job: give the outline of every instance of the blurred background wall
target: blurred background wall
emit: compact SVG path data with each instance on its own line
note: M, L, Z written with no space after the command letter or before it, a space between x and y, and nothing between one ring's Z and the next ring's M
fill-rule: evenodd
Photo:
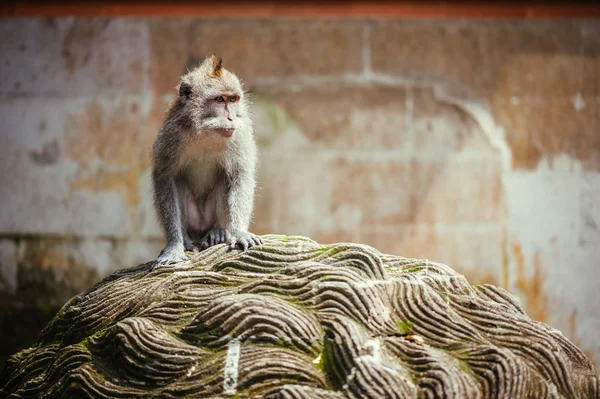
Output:
M516 295L532 318L554 325L598 363L600 356L600 296L598 292L600 247L600 23L593 19L557 19L313 18L121 17L66 17L4 18L0 20L0 336L0 360L34 341L39 331L65 301L113 271L152 260L163 247L163 238L152 211L148 154L180 75L210 53L222 55L225 67L241 76L253 96L256 133L262 155L253 231L308 236L322 243L352 241L370 244L383 252L447 263L474 282L500 285Z

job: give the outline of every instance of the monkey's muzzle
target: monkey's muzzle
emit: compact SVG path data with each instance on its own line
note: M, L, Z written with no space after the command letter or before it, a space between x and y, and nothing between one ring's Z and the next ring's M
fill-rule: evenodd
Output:
M233 128L224 128L222 129L217 129L217 131L221 136L226 137L231 137L233 134L235 129Z

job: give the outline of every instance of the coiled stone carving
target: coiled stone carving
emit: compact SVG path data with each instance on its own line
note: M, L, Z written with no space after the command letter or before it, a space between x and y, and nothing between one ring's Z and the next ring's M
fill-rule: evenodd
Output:
M149 270L149 264L117 272L70 300L41 334L38 344L13 356L1 378L2 396L14 398L132 398L136 397L179 398L325 398L600 398L600 378L588 358L556 329L528 318L514 298L503 289L489 285L471 286L463 276L439 263L382 254L372 247L356 244L321 245L307 238L268 235L265 244L242 253L219 245L194 256L188 263Z

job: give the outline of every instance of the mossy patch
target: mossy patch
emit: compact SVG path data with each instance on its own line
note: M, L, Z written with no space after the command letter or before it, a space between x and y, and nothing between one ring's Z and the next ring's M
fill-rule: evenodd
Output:
M412 333L414 325L415 324L408 320L400 320L396 322L396 326L400 335L408 335Z
M317 367L322 371L327 374L328 367L331 367L334 354L334 350L333 343L330 339L326 338L323 344L323 348L319 362L317 363Z

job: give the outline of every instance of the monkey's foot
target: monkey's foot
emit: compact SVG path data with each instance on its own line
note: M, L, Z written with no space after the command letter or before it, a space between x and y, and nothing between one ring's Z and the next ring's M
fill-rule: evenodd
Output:
M229 244L232 249L237 246L241 247L244 251L254 246L263 244L263 240L258 236L250 232L241 230L233 230L230 234Z
M152 268L165 265L183 262L189 260L182 249L168 248L163 249L152 266Z
M203 250L215 245L226 243L228 235L227 230L220 228L214 228L209 231L199 243L199 247Z
M187 252L192 252L197 253L201 250L189 239L184 239L184 250Z

